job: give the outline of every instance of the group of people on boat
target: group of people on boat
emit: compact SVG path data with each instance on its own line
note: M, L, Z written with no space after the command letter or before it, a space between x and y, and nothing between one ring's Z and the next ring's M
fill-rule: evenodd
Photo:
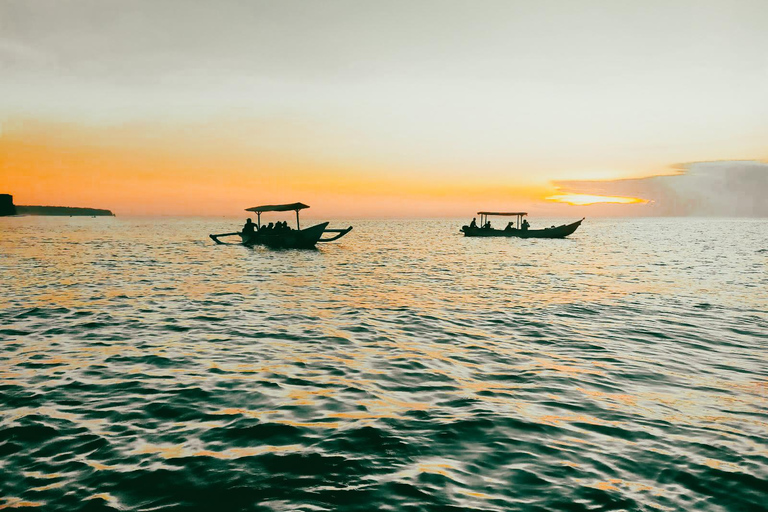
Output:
M514 225L514 221L510 221L507 225L504 230L507 231L513 231L518 229ZM526 231L529 229L530 225L526 219L524 219L521 225L521 230ZM493 229L489 220L479 229L486 229L490 230ZM471 228L478 228L476 221L476 218L473 218L469 226Z
M243 227L242 234L245 235L253 235L257 233L262 234L277 234L291 230L286 221L274 223L271 222L267 225L257 226L249 217Z

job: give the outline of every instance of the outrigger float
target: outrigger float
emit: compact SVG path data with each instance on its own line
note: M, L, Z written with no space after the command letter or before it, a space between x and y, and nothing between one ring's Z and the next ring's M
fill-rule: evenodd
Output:
M218 238L229 236L239 235L243 246L263 245L272 248L284 248L307 249L315 248L317 242L330 242L339 239L352 230L352 225L345 229L331 229L327 227L329 222L321 223L304 229L300 229L299 211L310 207L302 203L291 203L293 204L269 205L258 206L246 209L257 214L257 220L256 227L252 233L238 232L209 235L212 240L218 244L226 244ZM270 228L261 224L261 214L265 212L285 212L288 211L296 211L296 229L285 227L280 229L276 228ZM326 232L334 236L322 238Z
M531 238L563 238L573 233L583 222L584 218L576 222L548 228L532 230L528 228L527 221L522 224L522 218L528 214L525 212L477 212L481 219L480 226L466 225L461 228L461 232L467 237L508 237ZM497 229L491 228L488 220L488 216L513 216L517 218L516 227L514 226L515 222L510 222L505 229Z

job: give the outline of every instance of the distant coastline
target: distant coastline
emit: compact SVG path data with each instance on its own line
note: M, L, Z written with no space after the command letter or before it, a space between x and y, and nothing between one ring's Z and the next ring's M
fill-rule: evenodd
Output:
M114 213L106 209L101 209L77 207L49 206L17 205L16 208L17 215L55 216L114 216Z
M15 205L13 202L13 196L8 194L0 194L0 216L26 215L41 216L116 216L110 210L102 209L79 207L53 206L23 205Z

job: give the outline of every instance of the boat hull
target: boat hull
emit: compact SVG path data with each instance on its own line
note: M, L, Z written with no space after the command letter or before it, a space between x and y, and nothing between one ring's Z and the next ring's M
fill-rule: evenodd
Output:
M534 230L523 230L519 229L505 230L493 229L476 227L464 226L460 229L466 237L505 237L528 238L564 238L573 233L580 226L584 219L582 219L574 223L550 228Z
M311 227L300 230L287 230L276 232L273 231L269 232L262 231L249 235L240 234L243 245L250 246L261 245L273 248L298 249L310 249L315 248L316 244L320 239L329 223L325 222Z

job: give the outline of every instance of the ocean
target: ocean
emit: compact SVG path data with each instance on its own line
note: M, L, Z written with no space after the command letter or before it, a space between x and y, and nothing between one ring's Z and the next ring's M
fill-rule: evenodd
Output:
M101 510L418 511L768 510L768 221L761 219L587 219L575 234L564 240L465 238L457 231L466 220L337 220L332 227L355 226L348 235L313 252L214 245L207 234L238 230L244 219L22 217L0 219L0 508L29 507L47 511ZM577 219L532 219L533 228Z

